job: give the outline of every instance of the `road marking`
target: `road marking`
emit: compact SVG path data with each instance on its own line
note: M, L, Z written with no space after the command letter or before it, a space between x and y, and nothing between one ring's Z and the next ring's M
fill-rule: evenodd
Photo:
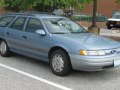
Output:
M25 72L12 67L5 65L1 63L0 62L0 66L10 70L21 74L29 77L36 80L43 82L58 88L60 89L67 90L73 90L73 89L60 85L53 82L47 80L39 77Z

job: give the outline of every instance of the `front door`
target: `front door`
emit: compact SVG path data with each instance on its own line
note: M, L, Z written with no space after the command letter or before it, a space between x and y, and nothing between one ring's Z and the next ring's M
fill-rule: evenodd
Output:
M28 53L33 56L39 57L40 59L47 60L47 51L45 51L45 47L46 37L48 36L42 36L38 34L36 34L36 30L44 30L44 28L40 20L35 18L29 18L28 22L27 23L24 35L25 39L24 37L24 46L27 50L26 49L26 53Z

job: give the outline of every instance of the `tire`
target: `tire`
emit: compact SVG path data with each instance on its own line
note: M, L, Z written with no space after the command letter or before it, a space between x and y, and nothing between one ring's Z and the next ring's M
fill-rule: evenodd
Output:
M10 54L10 52L6 42L3 40L1 40L0 43L0 52L1 56L6 57L8 57Z
M71 65L70 60L68 54L64 51L60 49L56 50L51 54L50 59L50 65L52 72L56 75L61 76L65 76L69 74L72 68Z
M108 30L109 29L113 28L111 26L107 26Z

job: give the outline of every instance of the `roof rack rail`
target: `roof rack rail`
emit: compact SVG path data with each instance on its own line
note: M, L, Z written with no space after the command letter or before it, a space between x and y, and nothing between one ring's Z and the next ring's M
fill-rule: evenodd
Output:
M34 16L34 14L32 13L8 13L4 15L23 15L30 16Z

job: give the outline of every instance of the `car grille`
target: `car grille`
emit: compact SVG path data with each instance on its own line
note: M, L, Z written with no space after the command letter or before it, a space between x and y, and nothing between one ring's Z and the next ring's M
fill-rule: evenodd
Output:
M113 49L111 50L105 50L105 51L107 55L116 54L120 54L120 49Z

